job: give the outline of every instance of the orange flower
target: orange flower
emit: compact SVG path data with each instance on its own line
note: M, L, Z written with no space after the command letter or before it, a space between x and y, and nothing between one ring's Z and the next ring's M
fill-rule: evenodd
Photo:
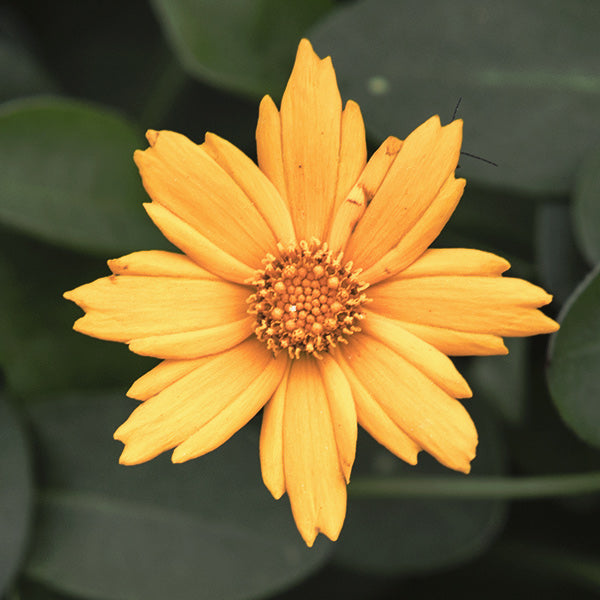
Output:
M346 491L355 455L357 422L398 457L414 465L422 448L451 469L469 472L477 442L476 428L457 398L471 397L471 390L447 356L506 354L502 337L554 332L559 325L536 309L552 300L544 290L520 279L501 277L510 264L493 254L469 249L427 249L455 210L466 181L454 177L460 150L463 124L458 119L443 128L436 115L402 141L390 136L367 162L364 126L358 105L350 100L343 109L330 58L319 60L308 41L303 39L279 111L268 95L261 101L257 131L258 167L236 147L210 132L201 146L172 131L148 131L149 148L134 155L151 202L144 207L157 226L184 254L155 251L139 251L108 263L113 274L64 294L87 312L74 326L77 331L99 338L127 343L133 352L165 360L134 383L127 395L143 402L114 435L126 444L120 462L135 465L174 447L173 463L196 458L220 446L264 407L260 444L263 481L276 499L287 492L298 529L309 547L319 532L336 540L345 518Z

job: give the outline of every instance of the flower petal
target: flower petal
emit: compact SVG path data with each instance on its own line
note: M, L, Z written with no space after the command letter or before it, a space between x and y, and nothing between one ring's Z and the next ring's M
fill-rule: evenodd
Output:
M498 276L510 268L510 263L504 259L492 253L473 249L453 248L436 248L426 250L420 257L409 266L401 271L396 277L400 279L441 275L465 275Z
M283 462L283 422L285 407L285 401L289 371L289 367L273 396L264 407L260 437L260 459L263 482L275 499L279 499L285 492L285 478Z
M378 340L393 350L408 362L418 369L427 377L448 394L456 398L467 398L473 396L470 387L449 358L434 347L403 328L398 322L370 311L364 310L365 318L361 323L362 331Z
M417 223L435 199L443 185L453 172L457 165L462 137L462 122L457 120L444 127L440 125L439 116L430 119L410 134L404 142L385 178L350 238L346 250L346 258L366 269L372 266L399 243L402 239Z
M409 231L408 230L396 245L373 265L364 271L361 277L365 282L372 284L387 278L400 272L421 255L438 236L453 213L462 195L466 181L462 179L455 179L453 174L446 181L434 199L424 213Z
M281 129L281 122L278 109L270 96L265 96L259 106L259 115L256 132L257 150L257 158L260 169L266 175L276 188L288 207L287 190L283 163Z
M283 428L283 446L285 482L296 525L308 546L312 546L317 535L320 531L334 541L338 537L344 520L346 508L346 482L341 469L326 391L315 359L292 361L286 392Z
M322 60L315 54L308 40L302 40L299 45L295 64L282 98L280 114L282 153L288 200L298 239L310 240L313 236L323 240L328 220L331 216L336 195L341 131L342 105L334 70L329 56Z
M238 260L218 247L173 213L159 204L153 203L145 203L144 207L150 217L166 238L181 250L194 261L223 278L238 283L244 283L255 275L255 269Z
M134 159L140 171L144 186L152 200L170 211L218 247L243 263L259 269L263 256L276 247L276 241L267 224L253 203L230 175L206 152L205 148L194 143L184 136L170 131L149 132L148 138L151 145L146 151L135 151Z
M523 336L556 331L558 324L535 308L549 303L552 297L539 287L521 279L500 277L462 276L433 276L405 279L397 278L369 287L369 296L372 300L371 310L393 319L442 328L478 333L486 333L504 336Z
M441 352L449 356L467 356L478 355L482 356L493 355L505 355L509 353L505 345L502 337L496 335L459 331L443 328L402 321L396 321L398 325L436 348Z
M231 347L251 334L251 323L246 312L247 288L221 280L207 279L190 279L183 277L130 275L112 275L84 285L64 294L65 298L75 302L86 311L86 315L75 322L74 330L99 338L131 344L131 350L160 357L177 358L197 357ZM223 334L223 338L212 338L210 333L202 333L203 329ZM184 341L180 355L173 344ZM152 355L151 349L153 345L163 349ZM156 336L165 337L161 341Z
M345 375L351 387L355 403L358 422L374 439L384 446L391 452L406 462L413 465L417 463L417 455L421 449L392 419L381 405L371 396L360 382L341 354L337 352L335 358Z
M288 361L287 357L282 353L277 357L271 360L257 378L236 398L225 407L213 418L203 425L190 437L174 449L172 457L173 463L180 463L203 455L219 447L256 415L269 399L278 386L284 374Z
M342 113L340 150L339 155L339 167L335 202L333 207L332 216L334 215L346 196L352 188L365 167L367 160L367 153L365 127L359 105L349 99Z
M267 176L257 167L255 163L234 145L214 134L207 133L203 147L206 151L227 173L244 192L267 222L276 240L287 246L296 242L294 229L290 214L285 202Z
M206 279L219 280L217 276L199 266L185 255L171 252L151 250L135 252L116 259L109 260L108 265L113 274L130 276L139 275L173 277L192 279Z
M184 442L233 403L243 398L259 398L264 405L274 388L273 379L274 359L261 343L252 338L227 351L199 359L192 370L136 408L125 423L115 431L115 438L124 442L126 446L120 459L121 464L135 464L147 461L161 453Z
M473 423L467 412L459 402L444 392L420 371L386 345L366 335L356 335L341 352L356 376L369 393L401 429L420 446L447 467L468 473L470 469L470 461L474 458L477 441L477 433Z
M333 223L327 241L332 252L344 251L349 237L356 227L358 222L362 217L367 207L376 193L400 150L402 142L396 138L388 137L370 159L354 185L345 198L340 202L334 215Z
M214 354L232 347L243 341L253 333L256 318L249 316L240 320L200 330L138 338L129 343L129 348L132 352L142 355L165 359L193 359L210 354Z
M155 367L140 377L135 381L127 392L128 397L142 401L149 399L194 370L206 360L202 358L193 360L164 360Z
M326 393L340 462L340 466L345 478L346 482L350 482L350 476L355 457L357 437L357 417L351 388L343 372L338 365L329 355L325 354L318 363Z

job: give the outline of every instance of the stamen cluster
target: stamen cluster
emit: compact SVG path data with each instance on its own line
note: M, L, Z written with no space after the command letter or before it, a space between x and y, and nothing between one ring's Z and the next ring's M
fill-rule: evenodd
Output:
M264 260L264 269L251 284L257 289L248 299L249 306L248 313L256 315L255 334L276 355L282 350L286 350L291 358L299 358L304 354L317 356L333 348L339 343L347 343L347 337L360 330L359 324L363 316L360 308L368 299L364 292L369 286L358 278L360 270L353 271L352 262L342 264L342 252L333 257L326 244L314 239L310 242L302 241L298 245L287 249L279 244L279 256L268 255Z

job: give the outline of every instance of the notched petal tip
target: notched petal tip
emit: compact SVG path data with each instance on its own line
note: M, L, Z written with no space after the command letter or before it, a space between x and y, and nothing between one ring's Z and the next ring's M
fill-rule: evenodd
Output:
M150 129L146 131L146 138L152 148L155 145L158 138L160 132Z

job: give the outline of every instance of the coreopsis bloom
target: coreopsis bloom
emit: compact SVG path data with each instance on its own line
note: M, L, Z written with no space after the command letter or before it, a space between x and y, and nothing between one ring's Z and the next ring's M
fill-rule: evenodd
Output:
M509 262L492 254L472 249L428 249L459 202L466 181L454 178L463 134L460 119L444 127L435 115L402 140L390 136L367 162L365 132L359 106L350 100L343 109L330 58L320 60L307 40L302 41L279 111L268 95L261 101L257 131L258 166L228 141L208 132L201 146L171 131L148 131L149 149L134 153L144 186L153 202L144 205L153 222L182 253L140 251L108 262L113 274L64 294L87 312L73 327L86 335L127 343L133 352L165 360L134 383L127 395L142 402L114 435L126 445L119 462L129 465L147 461L172 448L172 462L184 462L216 449L263 409L259 455L264 483L276 499L287 491L296 525L309 547L319 532L336 540L346 515L346 489L354 459L358 424L402 460L414 465L423 449L447 467L467 473L477 445L476 427L457 398L471 397L471 390L448 356L506 354L502 336L522 336L555 331L559 325L536 309L552 300L544 290L520 279L501 277Z

